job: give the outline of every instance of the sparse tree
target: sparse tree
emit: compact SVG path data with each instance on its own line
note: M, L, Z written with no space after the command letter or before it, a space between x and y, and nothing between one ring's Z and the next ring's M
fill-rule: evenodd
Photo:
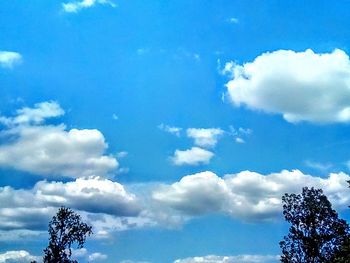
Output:
M71 247L75 242L78 249L83 247L87 236L92 235L92 227L85 223L81 221L81 217L70 208L60 207L56 215L52 219L49 224L49 242L48 246L44 251L44 257L43 259L44 263L58 263L56 262L64 263L77 262L71 259L72 252Z
M286 263L312 263L335 262L334 259L349 236L349 228L345 220L339 219L336 211L332 209L331 204L323 193L321 189L308 188L304 187L301 194L286 194L282 197L283 207L283 214L285 218L291 225L289 229L289 233L280 244L282 251L281 262Z

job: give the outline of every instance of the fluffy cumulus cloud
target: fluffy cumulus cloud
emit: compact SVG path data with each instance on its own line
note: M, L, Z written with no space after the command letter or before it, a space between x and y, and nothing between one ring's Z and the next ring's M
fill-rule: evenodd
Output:
M196 145L202 147L213 147L217 144L218 138L224 134L223 130L219 128L190 128L186 131L188 137L194 139L195 146Z
M12 68L16 65L22 62L22 57L20 53L9 51L0 51L0 67L7 68L11 69Z
M175 150L174 155L171 159L171 160L173 164L178 166L187 165L193 165L208 164L214 155L215 154L210 151L206 150L199 147L192 147L191 149L185 150Z
M116 4L111 1L107 0L84 0L80 1L73 1L65 3L62 4L62 7L65 12L70 13L76 13L84 9L90 8L98 4L104 5L108 5L112 7L116 7Z
M173 262L175 263L275 263L279 262L279 256L267 255L247 255L229 256L225 256L207 255L209 256L198 257L194 257L182 259L178 259Z
M37 261L38 263L41 259L40 257L31 255L30 253L24 250L19 250L15 251L8 251L4 253L0 254L0 263L27 263L33 261Z
M52 216L54 215L59 207L63 205L86 214L86 217L92 219L89 221L98 221L98 218L91 217L91 214L106 214L115 217L136 217L141 211L136 198L133 194L127 192L121 184L106 179L96 178L91 178L87 179L77 179L76 181L64 183L60 182L54 182L40 181L31 189L14 189L8 186L0 187L0 230L24 229L31 230L42 230L47 228L47 224Z
M230 98L236 106L244 105L253 110L259 110L270 113L282 114L284 119L293 123L304 121L316 123L350 122L350 61L348 56L344 51L337 49L330 53L324 53L318 54L309 49L303 52L297 52L289 50L280 50L269 53L264 53L255 58L253 62L246 63L242 65L229 63L225 67L224 72L230 71L233 76L231 80L226 84Z
M274 173L266 175L248 171L244 171L237 174L227 175L222 178L211 172L203 172L183 177L181 180L170 185L163 185L153 191L152 198L161 205L172 209L172 213L178 213L191 216L198 216L209 213L221 213L226 214L244 221L258 221L273 220L281 218L281 198L284 193L300 193L303 186L322 188L335 207L342 209L346 208L350 201L350 195L346 181L350 179L349 175L342 173L332 173L326 178L315 177L305 174L298 170L289 171L285 170L279 173Z
M11 168L22 171L48 176L59 176L78 177L95 175L104 176L118 167L118 163L115 158L104 154L108 146L101 132L95 129L75 129L67 130L65 125L45 125L44 122L47 118L56 117L65 113L56 102L45 102L36 104L34 108L25 107L17 111L15 117L0 117L0 122L6 127L1 133L2 138L6 138L5 142L0 144L0 166Z

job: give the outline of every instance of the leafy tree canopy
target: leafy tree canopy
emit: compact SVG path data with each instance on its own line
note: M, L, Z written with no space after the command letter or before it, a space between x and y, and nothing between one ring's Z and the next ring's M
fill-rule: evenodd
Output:
M52 219L49 224L49 242L48 246L44 251L44 257L43 259L44 263L52 263L63 262L61 263L77 262L70 259L72 254L71 247L75 242L78 248L82 248L85 242L87 236L92 235L92 227L85 223L81 221L81 217L69 208L60 207L56 215Z
M312 263L335 262L335 258L341 249L343 245L349 238L349 228L345 220L339 219L336 211L332 209L331 204L323 193L321 189L308 188L304 187L301 194L286 194L282 197L283 207L283 214L286 220L291 224L288 235L283 238L285 239L279 243L282 250L281 262L288 263Z

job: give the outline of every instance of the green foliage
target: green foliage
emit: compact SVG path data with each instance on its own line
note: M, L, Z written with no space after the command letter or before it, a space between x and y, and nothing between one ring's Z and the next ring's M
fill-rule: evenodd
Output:
M308 188L304 187L301 194L286 194L282 197L283 207L283 214L285 218L291 225L289 229L289 233L280 244L282 251L281 262L286 263L312 263L335 262L335 258L340 252L343 246L349 237L349 228L345 220L339 219L336 211L332 209L331 204L323 193L321 189ZM338 261L341 262L350 262L350 261Z
M87 235L92 235L92 227L85 223L81 222L81 217L69 208L61 207L58 211L56 215L52 219L49 224L49 242L48 247L44 250L44 254L45 254L43 259L44 263L55 263L59 262L63 263L76 262L76 261L70 259L72 253L71 246L75 243L77 243L77 249L82 248L85 242Z

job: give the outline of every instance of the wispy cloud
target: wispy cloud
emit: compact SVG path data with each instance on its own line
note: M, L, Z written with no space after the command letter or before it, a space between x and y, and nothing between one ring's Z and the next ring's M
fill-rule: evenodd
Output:
M245 255L229 256L225 256L210 255L206 256L200 256L182 259L178 259L173 262L174 263L275 263L279 262L279 260L280 256L276 255Z
M65 12L70 13L76 13L84 9L90 8L98 4L104 5L108 5L114 8L115 6L116 8L116 4L111 1L107 0L83 0L81 1L73 1L65 3L62 3L62 7Z
M239 23L239 19L235 17L232 17L228 19L228 22L234 24L238 24Z
M158 128L161 130L166 132L177 136L178 137L180 137L180 134L182 130L182 128L173 126L166 125L162 123L163 124L158 125Z
M309 160L306 160L305 163L305 165L313 169L325 172L326 171L328 171L333 165L329 163L322 163Z

